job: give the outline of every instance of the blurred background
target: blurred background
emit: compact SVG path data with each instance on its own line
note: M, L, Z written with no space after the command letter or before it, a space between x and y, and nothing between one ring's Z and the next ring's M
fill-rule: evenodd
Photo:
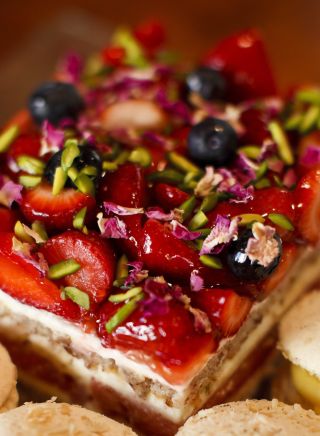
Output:
M48 78L58 58L67 50L74 49L84 54L104 46L114 28L122 24L134 25L149 18L155 18L163 22L167 29L169 44L176 50L182 53L183 58L189 61L195 59L221 38L237 30L249 27L257 27L263 34L281 89L297 82L320 81L320 0L196 0L163 0L159 1L141 0L65 0L61 1L57 0L2 0L0 19L0 90L1 100L0 123L23 105L29 92L39 81Z

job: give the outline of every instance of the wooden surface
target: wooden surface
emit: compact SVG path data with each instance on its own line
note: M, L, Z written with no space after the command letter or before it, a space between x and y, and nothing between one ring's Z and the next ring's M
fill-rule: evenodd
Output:
M168 30L169 40L172 47L182 52L185 59L194 59L222 37L240 29L252 26L259 28L264 35L277 78L281 87L300 81L320 81L320 58L319 53L320 31L320 0L224 0L220 1L214 0L181 1L173 0L119 0L115 1L103 0L2 0L0 18L0 94L9 105L16 105L15 97L20 104L18 93L20 84L22 93L42 77L44 65L50 67L56 53L46 28L52 33L59 20L63 17L65 30L77 23L77 39L81 40L81 21L78 16L90 17L91 23L86 30L85 44L92 41L94 46L102 45L112 28L120 24L134 24L149 17L155 17L164 22ZM60 37L58 46L62 49L65 43ZM39 52L46 53L46 58L39 57ZM12 62L15 66L12 74Z

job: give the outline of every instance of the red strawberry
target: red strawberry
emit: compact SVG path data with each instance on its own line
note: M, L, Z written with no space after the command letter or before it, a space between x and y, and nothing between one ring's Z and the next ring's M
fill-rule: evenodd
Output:
M41 149L40 135L36 133L31 133L25 134L19 136L12 144L8 152L9 156L16 160L19 156L23 155L27 155L35 157L39 157L40 147Z
M231 289L204 289L194 294L193 298L199 308L205 311L209 317L213 325L217 326L221 331L224 337L232 336L237 332L247 317L253 304L249 298L240 296Z
M46 310L54 313L70 320L80 320L80 308L70 300L61 300L61 290L53 283L42 276L38 269L26 260L11 251L13 233L0 233L0 289L7 293L22 303L33 306L39 309Z
M69 188L63 190L59 195L52 195L52 187L46 184L42 184L32 189L24 192L21 204L21 210L28 221L40 220L49 228L60 230L64 230L72 227L72 222L74 217L82 208L87 207L87 223L91 219L94 213L96 204L95 199L89 195L84 194L79 191Z
M174 186L164 183L158 183L154 185L153 192L154 193L156 202L162 207L166 210L171 210L178 207L185 201L189 198L189 195L185 192Z
M261 110L254 108L250 108L241 113L240 121L245 129L244 133L241 137L241 141L244 145L249 144L262 144L264 140L269 136L267 125L268 120L265 112Z
M64 277L63 282L64 286L74 286L89 294L94 302L101 302L107 295L113 283L115 266L115 257L111 246L108 241L102 239L95 234L86 235L78 231L73 230L63 233L48 240L42 248L41 251L49 265L55 264L68 259L73 259L82 266L77 272Z
M281 257L280 262L276 269L268 279L263 282L262 287L266 295L273 291L277 286L283 279L286 274L297 258L298 252L298 248L296 244L292 243L283 243L282 249L282 253Z
M239 101L269 96L276 94L276 86L266 53L264 45L258 33L254 29L249 29L222 40L214 49L210 50L204 58L202 63L222 72L226 79L228 84L228 91L229 99L233 101Z
M320 169L312 169L301 179L296 188L294 194L296 201L298 218L298 229L303 237L303 238L312 243L317 243L319 239L320 211Z
M181 304L171 300L168 304L168 311L164 314L153 314L146 317L142 304L119 326L110 334L106 331L105 324L122 305L107 302L101 307L98 325L98 334L106 346L116 348L128 352L136 351L138 358L143 359L150 365L150 361L160 374L170 381L180 383L188 372L196 370L197 364L205 354L215 351L217 345L212 334L195 333L193 316Z
M190 275L193 270L199 268L201 265L198 252L189 246L183 240L177 239L166 225L150 218L145 224L143 230L143 237L142 246L143 248L142 259L147 269L150 269L154 274L163 275L171 279L175 279L185 281L189 281Z
M298 171L300 176L304 175L310 170L315 168L318 169L320 168L320 164L316 161L314 162L308 161L310 162L304 160L304 156L310 146L312 148L316 147L320 148L320 130L315 131L310 133L304 136L299 140L298 147L299 162L298 167Z
M151 20L141 24L134 29L134 36L140 43L144 48L150 52L153 52L163 45L165 41L166 37L164 29L162 25L158 21L154 20Z
M135 208L144 207L147 202L147 187L143 169L139 166L128 163L123 165L116 171L105 175L101 183L100 194L99 194L101 202L106 201L110 201L122 206ZM140 257L141 253L142 226L141 224L142 214L130 216L122 216L121 218L126 224L129 234L129 238L124 240L118 240L117 243L124 252L131 258L135 258Z
M104 63L108 66L118 67L122 65L125 57L126 56L126 52L124 48L119 46L110 46L112 47L107 47L101 52L101 56L103 60Z
M17 216L16 213L11 210L0 206L0 224L1 222L0 228L0 232L9 232L13 231L14 227L15 224L17 220Z

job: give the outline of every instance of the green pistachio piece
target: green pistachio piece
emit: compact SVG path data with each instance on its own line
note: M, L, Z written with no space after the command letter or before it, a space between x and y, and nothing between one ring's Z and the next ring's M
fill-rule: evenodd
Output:
M18 220L15 224L14 228L14 232L16 236L20 241L32 244L34 243L34 239L26 232L21 221Z
M79 306L87 310L91 309L90 308L90 300L88 294L79 289L75 287L68 286L68 287L63 288L63 291L66 297L70 299Z
M40 184L41 180L42 180L41 176L26 175L22 175L20 176L19 177L19 183L25 187L28 188L32 188Z
M306 133L314 127L316 127L316 125L319 119L320 115L320 107L318 106L310 106L306 113L304 114L300 124L299 127L299 132L302 134Z
M166 169L162 171L156 171L152 173L148 176L150 181L177 184L182 183L184 178L182 174L174 170L170 169Z
M239 224L237 225L241 226L245 226L254 222L258 222L263 223L265 222L265 220L261 215L257 214L240 214L242 215L237 215L237 218L240 218Z
M315 104L320 105L320 89L318 88L305 88L307 89L302 89L296 93L295 98L297 101L305 103Z
M292 223L288 217L282 214L275 213L271 213L269 214L268 215L268 219L275 224L282 228L286 230L293 231L294 229L294 227Z
M136 296L142 292L142 287L134 287L127 291L127 292L119 294L114 294L109 297L109 301L116 303L123 302Z
M78 146L77 141L71 140L67 140L65 144L69 143L69 145L66 145L62 153L61 158L61 167L62 167L64 171L66 171L73 165L74 159L80 155L80 150Z
M286 121L284 126L286 130L294 130L298 129L303 118L303 114L299 113L298 113L291 115Z
M178 153L172 151L167 154L168 161L176 168L181 171L185 173L192 173L197 174L201 173L201 171L199 167L198 167L194 164L188 159L183 156L178 154Z
M189 225L189 229L192 231L196 230L201 227L205 226L207 224L208 220L207 216L205 215L203 211L199 210L193 217L190 222Z
M36 158L31 156L24 155L20 155L17 159L17 164L21 170L22 170L32 175L42 175L44 171L45 167L45 163L39 159Z
M104 161L103 160L102 167L104 171L113 171L117 170L118 166L118 164L114 162Z
M81 192L89 195L94 196L95 192L95 189L93 181L86 175L84 174L79 174L77 178L75 179L74 183L79 190Z
M106 322L105 327L108 333L110 333L122 323L137 309L139 301L140 301L144 298L144 294L140 292L137 296L131 299L125 304Z
M74 273L80 269L81 267L82 266L73 259L68 259L55 264L50 266L48 272L48 277L53 280L61 279L62 278L66 276Z
M279 122L275 121L271 121L268 125L268 128L274 141L277 145L279 154L284 163L291 166L294 162L294 158L292 150L286 134Z
M183 219L184 221L190 217L195 207L197 202L195 197L193 196L192 196L189 198L178 207L178 209L183 211Z
M6 152L15 139L19 136L20 132L20 127L17 125L12 125L0 134L0 153Z
M271 186L270 180L267 178L262 178L255 182L254 185L256 189L263 189Z
M128 156L128 161L141 165L143 167L148 167L150 166L152 162L152 158L150 153L147 149L142 147L138 147L130 153L129 158Z
M216 192L212 192L205 197L203 199L199 209L204 212L208 212L214 209L218 202L219 197L217 193Z
M260 156L261 150L261 148L257 146L252 145L248 145L248 146L241 147L237 150L242 153L247 157L251 159L256 159Z
M87 211L87 207L85 207L81 209L80 210L74 217L73 222L73 227L78 230L83 230L85 219Z
M40 221L37 220L33 222L31 226L32 230L34 230L42 239L44 241L48 240L48 237L44 224Z
M201 257L200 255L200 260L204 265L209 267L213 269L222 269L222 264L219 258L216 257L211 255L202 255Z
M67 179L67 175L63 169L61 168L63 167L57 167L55 171L55 173L52 188L52 193L53 195L57 195L61 192L65 185Z

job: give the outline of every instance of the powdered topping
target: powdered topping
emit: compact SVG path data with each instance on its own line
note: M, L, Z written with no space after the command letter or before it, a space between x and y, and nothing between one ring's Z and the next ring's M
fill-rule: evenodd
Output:
M215 172L213 167L211 166L210 166L205 168L205 175L201 178L197 184L196 188L194 190L195 195L199 197L206 197L212 190L215 187L221 182L223 181L223 176L220 174Z
M275 229L270 226L266 226L261 223L255 222L252 227L253 238L249 238L247 246L245 252L252 263L256 261L262 266L266 267L272 263L275 258L279 256L280 252L279 243L274 237L275 233Z
M111 202L105 202L103 203L105 210L106 214L113 213L117 215L126 216L145 213L143 208L132 208L121 206Z
M201 290L204 286L204 282L203 278L199 276L199 272L198 270L194 270L191 272L190 279L190 284L191 290L196 292Z
M21 193L23 188L22 185L18 184L15 183L6 177L0 176L0 204L10 208L11 207L13 202L16 201L14 202L20 203L22 199L22 197Z
M221 215L217 215L215 223L210 233L206 238L203 243L202 247L200 251L200 255L218 253L222 251L226 244L232 241L237 239L238 231L238 225L239 219L235 218L231 220L226 217Z
M55 152L62 148L64 141L64 132L54 127L50 122L46 120L42 126L42 134L41 145L40 156L50 153Z
M97 214L98 222L98 226L100 230L102 238L103 237L108 238L119 239L124 238L125 240L128 236L127 229L125 223L117 217L116 216L109 218L104 218L102 213Z
M130 286L130 285L139 283L144 280L148 277L148 270L144 270L143 267L143 262L137 261L132 262L128 263L128 266L132 268L127 277L124 283L125 286Z
M161 221L170 221L175 220L181 222L182 220L183 215L183 211L178 209L174 209L168 213L166 213L159 207L151 207L147 209L145 213L147 217L151 219L155 219Z
M201 236L201 233L196 231L191 231L186 227L180 223L176 220L172 220L170 224L171 224L172 229L172 233L176 238L186 240L194 240Z

